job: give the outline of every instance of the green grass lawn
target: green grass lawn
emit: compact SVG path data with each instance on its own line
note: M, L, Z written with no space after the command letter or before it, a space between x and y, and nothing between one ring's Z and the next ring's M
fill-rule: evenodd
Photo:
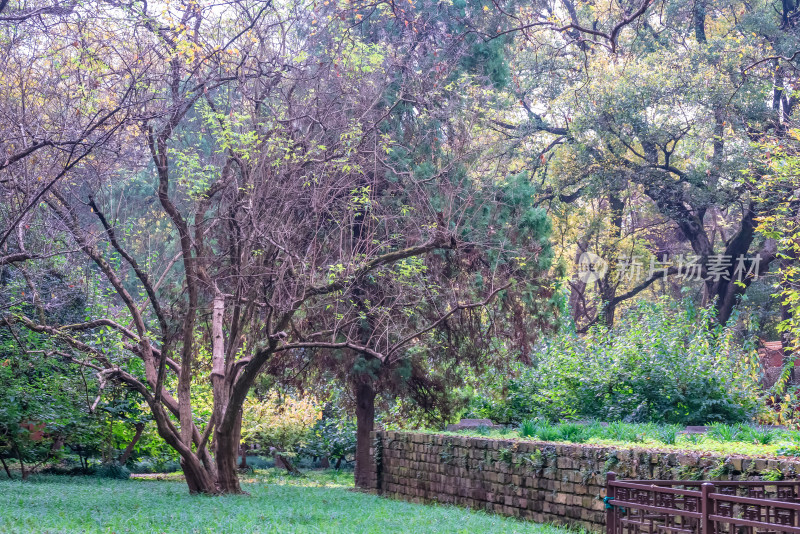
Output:
M246 479L243 486L250 496L189 496L185 483L176 481L130 480L110 480L88 477L82 478L47 476L32 477L31 481L0 480L0 533L123 533L132 532L155 533L232 533L280 532L405 533L417 532L565 534L564 530L450 506L434 506L413 504L352 491L352 475L332 472L313 472L302 478L287 477L269 469Z

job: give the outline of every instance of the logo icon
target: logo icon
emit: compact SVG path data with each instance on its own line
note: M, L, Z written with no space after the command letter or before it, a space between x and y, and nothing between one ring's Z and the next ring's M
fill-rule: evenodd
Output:
M588 284L596 281L604 277L608 269L608 263L597 255L590 252L585 252L580 255L577 264L577 278L583 282Z

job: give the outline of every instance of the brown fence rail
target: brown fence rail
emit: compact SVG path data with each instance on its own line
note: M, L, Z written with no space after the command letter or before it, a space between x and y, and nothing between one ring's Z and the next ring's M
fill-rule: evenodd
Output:
M716 481L616 480L615 473L609 472L607 478L606 516L607 534L764 534L791 533L800 534L800 481Z

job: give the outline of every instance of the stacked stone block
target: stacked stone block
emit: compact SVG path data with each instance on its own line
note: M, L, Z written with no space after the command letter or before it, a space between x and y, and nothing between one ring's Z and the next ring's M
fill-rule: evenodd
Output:
M736 457L705 453L659 451L646 449L622 449L592 445L560 444L404 432L378 431L373 433L371 488L384 495L417 502L437 502L469 507L540 522L548 522L599 531L605 527L604 503L606 472L615 471L619 479L674 480L731 480L772 478L796 478L800 462Z

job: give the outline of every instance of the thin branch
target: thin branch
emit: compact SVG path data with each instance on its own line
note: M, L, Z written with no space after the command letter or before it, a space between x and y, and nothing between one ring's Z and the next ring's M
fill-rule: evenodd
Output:
M667 276L670 276L679 273L679 268L673 266L666 269L666 272L662 270L655 273L649 278L624 294L613 297L609 303L609 304L613 305L633 297L651 285L656 281Z
M774 56L769 56L755 62L746 67L742 72L745 73L749 70L763 63L775 60L782 60L786 62L791 63L796 57L800 55L800 50L793 52L792 56L788 57L778 55Z
M102 326L107 326L119 331L128 338L139 343L141 339L129 329L108 318L102 318L86 322L66 325L57 328L58 330L65 331L77 331L88 330Z
M74 1L62 6L57 3L55 5L36 9L29 11L23 11L18 14L0 17L0 22L22 22L31 18L44 15L58 15L65 16L70 14L77 5L78 1ZM1 13L7 4L7 0L0 0L0 11Z
M301 299L295 302L295 308L311 297L318 295L327 294L344 289L348 283L359 279L376 268L385 265L411 257L427 253L439 249L456 249L457 243L454 236L442 234L435 238L421 245L399 250L382 255L369 261L365 265L358 269L349 277L345 279L341 279L322 286L313 286L307 290Z
M64 176L93 151L95 147L101 144L114 132L123 124L121 122L116 125L100 139L86 147L83 153L73 160L74 148L70 152L68 163L62 170L43 187L25 207L9 227L0 240L0 247L4 244L10 235L32 207L38 204L43 195L48 191ZM83 132L82 139L87 137L121 110L123 106L119 106L114 109L102 117L94 124ZM134 85L130 85L123 96L123 100L127 98Z
M609 33L594 29L585 27L573 22L564 26L559 27L551 22L537 22L515 27L510 29L493 35L488 40L495 39L508 34L536 27L547 27L552 29L557 32L562 33L572 30L576 30L584 34L593 35L607 40L609 44L598 43L609 49L612 53L616 53L617 49L617 39L620 32L624 27L630 24L643 15L654 0L644 0L641 6L632 14L615 25ZM577 42L584 41L580 37Z
M36 258L36 256L26 252L20 252L1 257L0 258L0 266L17 262L20 262Z
M403 346L412 340L436 328L456 312L479 307L485 307L500 292L511 286L510 282L494 290L483 301L463 305L459 304L447 313L431 324L427 327L408 336L393 346L391 350L387 354L387 358L389 357Z
M349 349L371 356L381 361L386 361L386 356L365 346L353 343L348 341L344 342L334 342L310 341L308 342L299 342L286 344L275 348L273 352L277 352L304 348Z
M135 259L123 249L116 236L114 229L108 222L104 215L95 202L94 198L90 194L89 199L89 204L93 209L105 229L110 242L114 248L129 264L142 284L147 294L154 311L158 319L162 332L163 337L167 335L167 323L156 294L154 288L145 272L140 267Z

